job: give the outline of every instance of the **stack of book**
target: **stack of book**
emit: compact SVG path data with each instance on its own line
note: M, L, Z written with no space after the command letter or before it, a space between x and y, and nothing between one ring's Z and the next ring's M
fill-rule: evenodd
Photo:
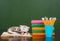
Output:
M45 38L45 25L43 21L41 20L33 20L31 21L32 31L32 38ZM54 36L54 33L53 34Z

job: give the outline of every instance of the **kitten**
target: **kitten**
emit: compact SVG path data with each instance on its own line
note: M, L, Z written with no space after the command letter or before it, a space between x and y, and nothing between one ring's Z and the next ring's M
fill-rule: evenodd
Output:
M13 34L18 34L18 33L23 35L26 34L27 35L30 27L29 27L25 25L20 25L19 27L17 26L13 26L8 29L8 33Z

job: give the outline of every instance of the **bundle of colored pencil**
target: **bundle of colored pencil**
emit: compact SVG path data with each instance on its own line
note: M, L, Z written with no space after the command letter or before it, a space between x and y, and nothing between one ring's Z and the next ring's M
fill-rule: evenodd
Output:
M31 21L32 29L32 38L44 38L45 36L45 27L44 29L45 26L43 21L41 20L33 20ZM54 36L54 33L53 34Z
M44 17L43 19L42 17L42 21L43 21L45 25L45 29L46 37L52 37L52 33L54 32L53 28L54 30L54 24L56 20L56 18L54 17L50 17L48 20L48 17Z

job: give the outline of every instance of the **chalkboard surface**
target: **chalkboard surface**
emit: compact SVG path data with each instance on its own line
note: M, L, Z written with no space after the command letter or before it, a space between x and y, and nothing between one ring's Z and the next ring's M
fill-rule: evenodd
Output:
M37 19L41 19L41 17L46 17L44 16L51 17L56 17L57 19L56 24L55 22L56 31L59 32L60 26L59 27L60 23L60 1L59 3L60 0L0 0L0 33L1 33L5 31L7 31L7 29L11 26L18 26L22 24L23 24L27 25L31 27L31 20Z

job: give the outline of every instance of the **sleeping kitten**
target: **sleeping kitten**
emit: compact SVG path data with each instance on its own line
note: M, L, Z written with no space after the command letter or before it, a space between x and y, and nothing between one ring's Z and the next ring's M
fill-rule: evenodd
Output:
M29 27L25 25L20 25L20 27L16 26L13 26L8 29L8 33L15 34L27 35L30 27Z

